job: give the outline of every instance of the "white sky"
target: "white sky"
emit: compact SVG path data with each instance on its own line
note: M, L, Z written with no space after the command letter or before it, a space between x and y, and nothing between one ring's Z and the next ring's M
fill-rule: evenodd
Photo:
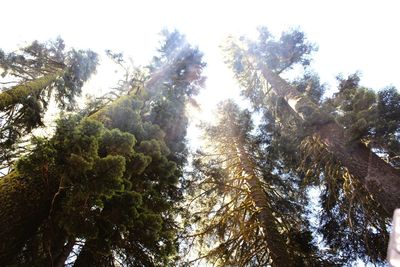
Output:
M373 1L288 1L257 1L253 0L239 1L177 1L122 1L46 0L34 1L2 0L0 4L0 18L1 24L0 47L6 50L11 50L35 39L43 41L60 36L64 39L67 45L77 48L89 48L100 53L108 49L131 56L137 64L146 64L152 56L159 40L158 34L162 28L177 29L186 35L191 43L197 44L204 53L208 66L205 73L208 77L207 88L198 100L205 110L210 111L212 106L224 98L237 95L237 90L229 70L224 66L219 46L228 34L254 34L256 27L260 25L266 26L277 35L282 31L297 25L306 33L310 40L318 45L319 50L314 56L313 66L320 75L323 82L328 82L334 87L334 77L339 73L349 74L359 70L363 73L362 84L378 89L391 84L400 88L400 76L397 66L400 62L400 41L398 28L400 24L400 2L387 0ZM91 90L100 90L104 93L113 83L113 69L106 65L99 70L100 78L90 84ZM207 111L205 116L212 116Z
M306 33L310 40L320 47L314 58L313 66L320 75L323 82L328 82L334 88L334 77L339 73L349 74L359 70L363 73L362 84L372 88L378 89L391 84L400 89L400 75L398 66L400 62L400 2L393 0L359 1L353 0L317 1L288 1L257 1L253 0L237 1L188 1L153 1L134 1L44 0L1 0L0 5L0 19L1 25L0 48L10 51L35 39L43 41L61 36L68 46L85 49L89 48L100 53L108 49L130 56L139 64L146 64L154 54L154 49L158 46L159 34L162 28L177 29L184 34L205 53L205 61L209 64L205 73L208 77L207 88L197 99L206 111L206 117L212 116L210 111L215 104L224 98L238 95L237 89L229 70L225 67L218 47L228 34L253 34L257 26L264 25L277 35L290 27L298 26ZM105 92L114 82L112 66L106 65L99 70L99 78L90 84L90 89ZM192 137L198 134L191 128L190 133Z

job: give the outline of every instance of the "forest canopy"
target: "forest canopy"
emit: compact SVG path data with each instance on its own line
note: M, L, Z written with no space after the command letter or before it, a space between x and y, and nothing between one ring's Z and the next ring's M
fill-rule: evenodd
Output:
M337 88L333 94L326 95L327 86L310 64L317 48L300 29L289 30L276 37L265 27L259 27L256 40L245 36L229 36L221 48L226 64L249 106L243 107L236 98L222 101L215 112L215 121L196 122L202 132L201 148L193 152L187 133L191 116L189 107L198 108L195 97L206 87L206 78L203 73L206 63L200 50L177 31L162 30L160 46L147 66L132 66L127 56L108 50L107 57L125 72L115 86L102 96L92 97L82 106L76 105L82 98L82 89L96 72L100 62L97 52L67 47L61 38L44 43L36 41L13 52L0 50L0 224L0 262L2 266L295 266L353 266L357 261L385 265L393 210L400 207L400 95L393 85L379 90L362 86L360 73L337 77ZM59 114L51 131L43 118L51 109L56 109Z

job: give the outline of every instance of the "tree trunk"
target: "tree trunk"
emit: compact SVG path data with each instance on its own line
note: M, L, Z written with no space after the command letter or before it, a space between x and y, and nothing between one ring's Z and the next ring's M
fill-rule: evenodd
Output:
M346 141L343 129L333 122L320 126L316 132L326 146L328 151L335 155L336 158L359 180L378 203L382 206L390 217L394 210L400 207L400 172L384 161L363 144L359 141L354 144L349 145Z
M96 258L93 254L89 248L88 250L88 245L89 244L85 243L75 261L73 267L85 267L96 266L95 261L96 263L95 258Z
M341 162L360 182L383 208L387 213L390 217L396 208L400 208L400 171L396 169L380 158L362 143L358 141L350 143L350 139L346 137L343 127L338 124L332 119L330 115L323 112L306 96L299 92L261 62L258 65L264 77L272 87L278 96L283 97L295 112L307 123L314 123L318 124L315 133L320 136L328 151L334 154ZM316 119L320 120L325 117L325 121L318 123Z
M32 237L36 232L41 223L47 218L50 207L52 190L48 190L48 185L42 177L22 177L15 171L4 177L0 178L0 201L1 205L0 212L0 261L2 265L7 265L20 250L24 245L28 239Z
M69 237L67 244L63 247L61 252L55 260L54 259L53 267L63 267L66 261L74 246L76 242L75 238L71 237Z
M44 89L48 87L54 83L59 76L60 76L61 72L55 72L57 73L47 75L28 82L24 84L17 85L0 93L0 111L4 111L8 106L14 105L22 102L27 99L28 96L34 94L38 94Z
M90 266L97 267L99 266L104 267L115 267L113 256L111 251L108 251L107 246L101 245L104 239L102 237L98 237L97 240L87 240L76 259L74 263L73 267L92 267Z
M277 223L268 202L267 196L262 187L262 184L254 171L254 167L245 150L243 143L240 142L235 144L239 157L239 161L245 177L247 186L248 186L254 205L259 210L258 218L264 231L266 241L268 245L270 256L273 261L271 265L279 267L284 266L294 266L295 264L290 256L288 252L286 243L279 232Z

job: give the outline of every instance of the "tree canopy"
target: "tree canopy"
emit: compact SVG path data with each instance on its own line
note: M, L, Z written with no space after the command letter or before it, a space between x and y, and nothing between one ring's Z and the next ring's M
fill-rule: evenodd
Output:
M400 207L400 96L396 88L389 86L378 91L361 85L359 73L337 77L338 88L331 96L325 96L327 87L310 65L315 47L299 29L289 30L276 39L265 27L260 27L258 39L252 40L246 37L229 37L223 47L226 61L250 106L245 109L231 99L219 103L215 122L201 122L202 148L192 152L186 136L190 115L186 106L195 104L197 95L205 85L203 53L177 31L162 30L160 48L146 67L129 66L123 54L107 51L107 55L124 70L124 76L110 92L99 98L94 98L81 109L75 105L84 85L96 71L98 56L93 51L67 48L61 39L45 43L35 42L15 52L0 51L1 90L0 95L0 203L0 263L5 266L186 266L207 264L215 266L350 266L359 260L376 264L385 264L391 215L394 209ZM33 131L46 128L43 118L53 99L58 105L59 116L53 133L32 135Z
M44 114L47 109L52 95L61 109L72 110L75 105L76 97L80 96L83 84L95 73L98 62L97 54L89 50L66 50L65 45L61 38L51 42L41 43L37 41L14 52L6 53L0 49L0 74L2 78L0 92L0 149L0 169L7 168L18 155L18 145L24 137L37 127L44 126L43 119Z
M237 41L231 38L226 46L227 62L232 68L238 81L243 87L243 95L249 99L256 110L261 110L265 127L272 121L280 128L268 136L273 140L270 149L283 155L284 165L299 175L305 186L318 186L322 189L320 203L322 211L319 215L320 222L317 231L322 234L326 245L333 249L347 261L363 257L373 261L384 261L387 243L389 220L394 208L400 205L397 199L400 182L400 173L394 160L399 153L380 142L380 121L387 125L396 125L390 135L396 137L387 140L391 147L399 143L397 125L391 116L396 109L393 105L398 93L391 87L378 92L358 86L359 76L355 74L346 79L339 76L339 92L328 98L321 98L324 89L317 76L311 75L308 66L310 53L314 48L296 29L290 33L283 33L279 41L284 40L287 34L293 35L294 42L281 48L289 50L284 53L270 48L274 42L266 29L261 28L259 40L253 41L245 39ZM303 78L286 81L277 75L289 72L297 64L305 67ZM290 64L277 68L270 58L275 58L280 62L290 62ZM383 113L379 111L391 104L391 112ZM383 95L390 96L383 101Z
M62 266L72 252L79 254L73 259L74 266L113 266L117 262L131 266L164 266L173 262L177 252L176 221L177 203L183 198L179 183L185 161L186 147L185 137L187 124L185 104L189 98L196 94L202 84L201 70L204 66L201 53L186 42L183 36L176 32L164 32L165 43L171 45L160 48L160 55L150 64L150 73L144 82L135 81L140 90L130 87L111 103L91 111L83 111L76 114L64 116L58 121L54 136L34 140L35 147L32 152L19 159L14 170L0 180L1 196L5 204L0 217L2 222L11 221L10 228L2 228L0 257L2 262L9 265Z

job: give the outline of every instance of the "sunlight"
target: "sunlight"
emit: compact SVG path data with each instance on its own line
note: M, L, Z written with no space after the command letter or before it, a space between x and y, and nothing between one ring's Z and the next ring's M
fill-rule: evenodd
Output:
M385 265L392 213L400 204L400 104L398 67L400 40L396 34L400 25L399 6L395 1L344 1L326 2L317 0L247 1L130 1L126 0L104 1L57 0L17 1L6 0L0 5L3 24L0 51L0 204L0 264L6 266L231 266L284 266ZM396 248L392 237L389 249Z

